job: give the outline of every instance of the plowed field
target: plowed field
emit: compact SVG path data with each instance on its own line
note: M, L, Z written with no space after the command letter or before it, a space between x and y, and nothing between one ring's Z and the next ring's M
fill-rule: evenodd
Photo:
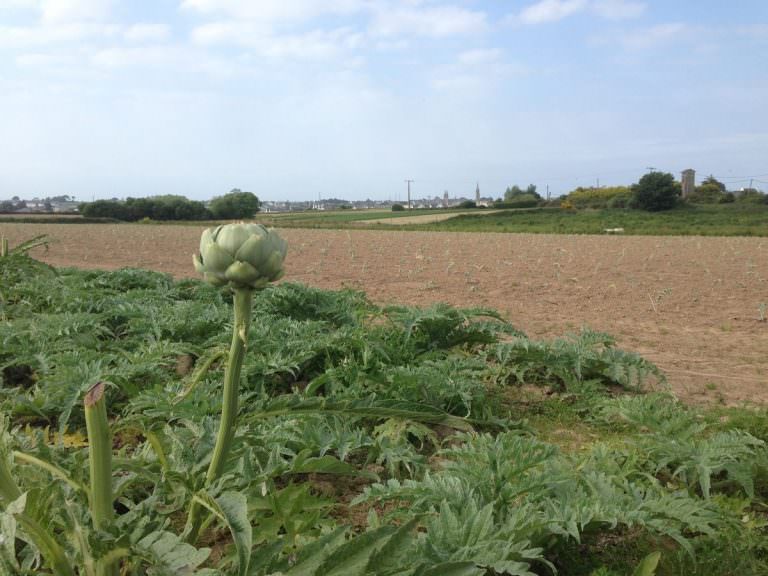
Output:
M556 336L587 326L613 334L621 347L639 352L658 364L667 374L672 388L683 400L734 403L745 401L768 403L768 323L761 320L760 304L768 304L768 238L582 236L282 229L281 234L290 242L286 279L325 288L349 287L364 290L374 302L426 304L441 301L460 306L489 306L502 311L515 326L536 337ZM57 240L47 253L37 249L35 256L54 265L112 269L130 265L167 272L179 277L194 276L190 255L197 249L201 229L193 226L37 224L0 224L0 233L10 238L11 244L45 232Z

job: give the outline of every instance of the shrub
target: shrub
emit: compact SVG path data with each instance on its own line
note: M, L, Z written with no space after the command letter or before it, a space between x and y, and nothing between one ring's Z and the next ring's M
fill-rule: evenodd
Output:
M678 203L681 193L681 187L672 174L660 172L650 172L642 177L638 183L632 186L633 198L634 203L638 208L649 211L658 211L667 210L675 207Z
M404 211L405 209L405 207L403 205L399 204L393 204L391 208L391 209L393 212L398 211Z
M736 199L740 202L754 203L759 204L768 203L768 195L764 194L756 189L752 188L746 188L740 193Z
M90 218L111 218L126 221L138 221L144 219L148 219L160 221L181 220L203 220L210 219L211 215L202 202L189 200L183 196L175 195L160 196L141 198L129 198L124 202L113 200L101 200L81 205L80 210L83 216Z
M238 189L233 189L231 192L220 197L214 198L210 204L210 210L214 217L218 219L251 219L259 210L260 206L260 202L257 196L250 192L244 192Z
M581 187L577 188L568 194L567 198L575 208L597 208L614 207L621 208L626 207L631 197L631 191L629 187L623 186L613 186L615 187L593 188L585 188Z
M696 187L695 191L685 199L691 203L708 204L722 203L726 195L716 184L706 183Z
M517 209L522 208L531 208L539 206L542 201L533 196L523 195L515 197L512 201L498 201L494 203L494 208L513 208Z

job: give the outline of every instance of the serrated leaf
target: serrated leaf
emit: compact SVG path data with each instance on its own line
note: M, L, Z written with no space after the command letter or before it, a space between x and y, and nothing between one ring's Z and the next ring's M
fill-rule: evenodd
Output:
M206 548L198 549L184 542L175 534L165 531L157 531L149 534L140 540L136 545L137 551L151 563L154 576L176 576L194 574L196 569L210 556L210 549Z
M296 474L305 473L317 473L362 476L375 478L376 476L370 472L362 471L347 463L343 462L332 456L328 455L317 457L310 457L311 450L304 450L296 456L289 471Z
M367 567L367 572L374 573L378 576L383 576L403 570L414 557L408 558L412 551L412 546L410 546L414 541L412 533L419 523L420 518L416 517L399 527L382 548L377 553L370 557Z
M284 574L284 576L316 576L319 567L339 546L343 545L344 535L346 528L340 527L333 532L303 547L299 553L299 557L293 567Z
M15 544L17 523L15 515L23 512L26 500L26 494L22 494L19 498L9 504L4 512L0 513L0 543L2 559L15 568L19 568L15 556L16 555Z
M384 546L395 531L395 527L385 526L375 530L364 533L352 539L335 551L318 569L315 576L364 576L370 558L374 555Z
M200 502L226 524L233 538L238 559L238 576L244 576L247 572L250 559L252 543L252 527L247 516L247 497L241 492L226 492L217 498L213 498L205 492L200 492L196 497Z

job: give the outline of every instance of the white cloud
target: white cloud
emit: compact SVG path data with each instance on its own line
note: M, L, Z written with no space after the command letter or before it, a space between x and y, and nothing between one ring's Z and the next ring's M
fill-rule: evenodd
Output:
M484 12L469 10L454 6L445 5L420 8L416 7L407 7L376 10L371 27L371 33L376 36L383 37L395 37L405 35L423 36L436 38L476 33L484 30L487 25L487 18Z
M26 48L68 42L75 42L87 39L112 37L118 32L119 27L108 23L107 19L109 15L112 0L11 0L10 3L0 0L0 7L24 7L35 11L39 17L39 21L33 25L0 26L0 46L6 46Z
M503 52L498 49L475 49L460 53L458 57L458 61L460 65L469 66L475 66L497 62L501 59Z
M353 50L358 47L362 39L362 35L349 28L338 28L330 30L313 30L308 32L293 34L274 34L264 31L254 23L239 21L209 23L195 28L192 33L193 42L201 45L222 44L233 44L248 47L263 56L278 58L325 59Z
M507 20L511 22L518 22L530 25L547 23L559 21L580 13L590 13L609 20L620 20L636 18L642 15L646 9L646 3L629 0L541 0L523 9L519 14L509 16Z
M103 20L108 16L112 2L109 0L42 0L40 7L43 21L50 23L59 23Z
M34 26L0 26L0 46L24 48L80 41L87 39L104 38L114 37L120 28L113 25L93 23L73 23L69 24Z
M169 29L167 25L163 24L158 24L142 23L130 26L123 31L123 35L127 40L136 42L153 41L162 41L167 39L169 35Z
M34 53L26 53L18 55L15 60L17 66L21 68L34 68L38 69L43 68L49 68L53 66L59 66L68 59L61 54L57 54L41 52L36 52Z
M524 24L537 24L558 21L583 10L587 7L587 0L540 0L540 1L526 8L520 13L519 18Z
M131 68L139 68L143 70L157 70L172 69L176 72L202 72L211 76L228 77L245 71L237 62L214 57L201 51L182 46L164 45L150 45L145 46L115 47L105 48L94 53L90 57L91 64L103 70L117 70Z
M0 10L29 9L35 9L39 7L40 0L0 0Z
M367 4L362 0L183 0L181 4L182 9L199 13L205 15L210 15L257 21L270 25L295 21L307 21L326 14L349 14L360 10Z
M354 49L358 46L361 40L361 35L345 28L341 28L329 31L317 30L302 34L273 36L264 39L259 47L259 51L266 56L278 58L287 58L310 59L314 60L330 58Z
M644 49L653 48L680 39L686 39L689 35L690 29L685 23L666 23L625 33L621 35L620 40L625 48L634 49Z
M446 66L441 66L434 69L431 80L431 84L436 90L469 97L473 97L484 94L493 88L499 80L525 76L530 72L527 68L519 63L505 62L503 50L492 49L473 49L459 53L454 63Z
M613 20L618 20L631 19L639 17L644 13L647 7L645 3L625 0L594 0L590 7L593 12L606 19Z

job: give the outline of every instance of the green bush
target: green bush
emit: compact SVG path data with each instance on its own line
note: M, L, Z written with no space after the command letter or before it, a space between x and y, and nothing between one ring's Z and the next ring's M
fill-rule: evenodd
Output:
M399 204L393 204L391 208L391 209L393 212L398 211L404 211L405 209L405 207L403 205Z
M260 202L257 196L250 192L244 192L234 188L230 193L224 195L213 199L210 204L210 210L213 216L218 219L251 219L259 210L260 206Z
M502 209L507 208L515 209L526 208L531 208L539 206L541 202L541 200L531 195L523 195L515 197L512 201L498 201L493 204L493 207Z
M627 207L632 196L630 188L625 186L613 186L615 187L593 188L587 188L581 187L577 188L571 192L566 197L575 208L600 208L611 207L622 208Z
M672 174L659 172L650 172L642 177L638 183L631 187L634 197L633 202L638 208L649 211L659 211L672 209L678 204L681 193L681 187Z
M744 189L735 199L739 202L759 204L768 204L768 195L764 194L761 192L753 188Z
M83 216L90 218L111 218L124 221L136 221L144 219L160 221L187 220L207 220L211 218L211 214L202 202L189 200L183 196L175 195L164 195L144 198L129 198L124 202L113 200L99 200L81 205L80 209Z
M723 203L722 202L726 195L718 186L710 183L706 183L696 187L695 191L686 198L687 201L692 203L707 204Z

